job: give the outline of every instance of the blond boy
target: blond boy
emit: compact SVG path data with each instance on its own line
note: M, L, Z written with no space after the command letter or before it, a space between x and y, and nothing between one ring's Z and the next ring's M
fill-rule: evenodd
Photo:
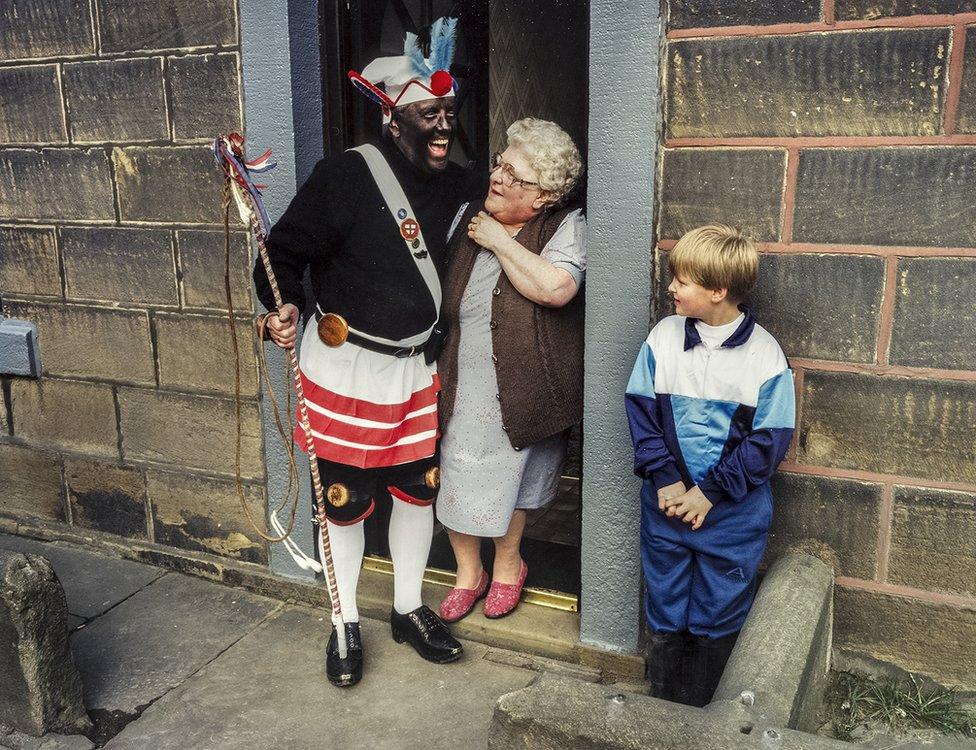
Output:
M674 301L676 314L660 320L643 343L626 390L626 405L635 452L635 472L644 479L641 500L641 555L647 589L645 611L649 631L648 670L652 695L700 706L709 702L755 595L756 571L763 554L773 509L769 480L788 449L794 426L794 394L792 373L779 345L742 303L757 279L758 257L755 244L730 225L708 225L689 231L678 242L668 258L672 279L668 289Z

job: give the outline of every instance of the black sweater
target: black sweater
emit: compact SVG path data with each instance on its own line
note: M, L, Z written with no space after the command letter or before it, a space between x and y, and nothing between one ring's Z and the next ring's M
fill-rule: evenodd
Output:
M428 329L438 317L429 291L400 234L398 220L390 213L363 158L357 152L345 152L333 158L321 160L271 231L266 242L283 301L304 310L303 273L308 266L315 300L323 311L339 313L357 330L392 340L402 340ZM443 276L446 259L446 233L461 202L484 195L485 182L452 162L442 173L426 173L412 165L388 137L378 144L410 202L437 270ZM258 297L266 309L274 309L273 295L259 257L253 272Z

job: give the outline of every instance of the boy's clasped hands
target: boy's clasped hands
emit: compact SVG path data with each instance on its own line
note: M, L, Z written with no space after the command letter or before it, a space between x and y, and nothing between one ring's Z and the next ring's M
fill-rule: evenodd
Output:
M669 517L679 516L683 522L692 524L692 531L700 528L707 514L713 506L712 502L703 494L697 485L686 491L684 483L680 481L661 488L657 492L659 509L666 512Z

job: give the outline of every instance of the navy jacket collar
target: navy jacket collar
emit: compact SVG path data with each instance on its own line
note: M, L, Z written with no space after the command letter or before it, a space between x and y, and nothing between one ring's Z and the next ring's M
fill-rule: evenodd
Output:
M755 326L755 319L751 309L743 305L739 305L739 310L744 313L744 318L733 334L722 343L722 348L732 348L744 344L750 337ZM701 338L696 328L697 319L688 317L685 323L684 352L702 343Z

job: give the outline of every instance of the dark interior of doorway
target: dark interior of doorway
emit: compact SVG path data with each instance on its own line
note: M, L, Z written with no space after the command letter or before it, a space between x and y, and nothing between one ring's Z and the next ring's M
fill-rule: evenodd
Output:
M431 21L445 15L459 18L457 52L451 72L458 81L458 132L450 158L464 165L485 171L490 152L504 149L505 129L513 121L527 115L552 120L569 132L585 155L587 138L588 0L320 0L325 144L330 155L380 135L380 119L375 108L347 84L346 71L359 69L377 56L401 54L405 31L416 33L423 42ZM529 569L528 586L578 595L580 583L580 447L583 431L578 427L571 432L570 448L556 501L529 514L521 551ZM380 503L366 526L367 554L388 557L389 503ZM455 563L446 532L437 524L431 552L429 567L454 571ZM489 541L483 545L483 557L489 571L494 547Z

